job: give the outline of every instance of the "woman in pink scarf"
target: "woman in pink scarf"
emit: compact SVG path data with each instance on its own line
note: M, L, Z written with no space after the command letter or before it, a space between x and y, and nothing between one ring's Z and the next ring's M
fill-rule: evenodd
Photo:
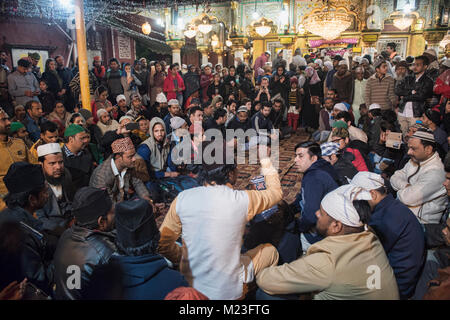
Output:
M319 125L318 118L319 120L320 102L320 98L323 93L322 89L321 80L318 75L316 70L310 66L305 69L306 79L307 77L304 87L305 96L304 101L304 105L301 116L302 122L302 126L312 133Z

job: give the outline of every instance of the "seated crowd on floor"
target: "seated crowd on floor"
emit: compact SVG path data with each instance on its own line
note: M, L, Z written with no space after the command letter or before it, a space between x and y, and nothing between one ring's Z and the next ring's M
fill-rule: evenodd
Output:
M96 56L88 76L92 101L89 109L81 107L79 68L68 69L62 56L47 59L42 74L37 65L38 53L18 60L15 70L6 65L5 52L1 52L0 71L6 81L0 85L0 300L39 299L76 300L103 299L281 300L289 299L450 299L450 226L449 209L450 183L450 59L439 60L433 48L416 57L402 57L395 53L395 43L390 43L387 50L375 56L330 56L324 51L303 56L298 48L289 65L280 50L272 61L270 52L263 52L251 66L237 58L234 65L183 65L139 59L132 65L111 58L107 66ZM283 153L294 160L301 186L293 202L284 197L271 143L291 139L299 144ZM240 171L234 160L238 150L256 151L261 175L252 177L246 191L235 188ZM213 146L232 147L233 152L217 152L213 161L205 160L201 152ZM253 131L243 140L227 136L227 130Z

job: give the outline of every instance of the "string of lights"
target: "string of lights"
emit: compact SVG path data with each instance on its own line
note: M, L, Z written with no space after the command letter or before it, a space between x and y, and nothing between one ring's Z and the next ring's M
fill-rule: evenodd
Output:
M152 0L84 0L84 7L85 19L89 20L93 16L97 15L99 10L102 10L105 16L114 16L117 14L124 14L137 13L143 10L153 10L171 7L177 10L181 6L186 6L205 7L205 1L193 0L178 0L174 1ZM22 17L38 17L42 19L48 19L63 20L68 18L72 15L73 7L72 0L26 0L16 1L6 0L0 10L0 15L4 15ZM215 0L215 2L226 2L226 0Z

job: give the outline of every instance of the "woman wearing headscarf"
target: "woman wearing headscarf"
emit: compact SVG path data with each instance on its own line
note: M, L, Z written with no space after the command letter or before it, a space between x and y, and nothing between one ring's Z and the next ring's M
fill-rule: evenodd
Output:
M105 109L108 113L112 111L113 107L111 102L107 99L108 97L108 90L107 88L103 86L99 86L95 91L94 97L96 98L92 101L91 106L92 114L94 118L94 123L98 123L97 111L101 109Z
M202 66L202 73L200 79L200 85L202 92L202 102L204 103L208 101L208 95L207 93L209 85L214 81L212 71L211 65L207 64Z
M111 119L110 114L104 109L99 109L97 112L97 118L100 120L96 123L101 132L102 136L108 131L116 131L119 127L119 123L115 120Z
M192 99L194 94L197 95L199 94L197 93L200 88L200 77L195 71L195 66L191 65L188 66L188 71L183 77L184 85L185 83L184 101L186 101L185 107L187 108L189 106L188 101L190 102Z
M156 95L164 91L163 90L164 81L167 75L166 74L164 70L161 62L156 62L154 66L151 66L151 69L149 75L149 82L148 80L150 95L150 105L153 105L156 101Z
M304 98L302 112L302 126L306 128L309 131L313 131L318 128L319 125L318 120L319 116L320 100L322 93L321 80L318 75L316 70L311 67L307 67L305 70L306 80L304 87Z
M59 75L56 69L56 61L52 58L46 59L45 70L42 76L42 80L46 81L49 91L53 93L55 99L65 101L66 93L66 89L64 89L64 85L63 80Z
M136 76L132 71L131 65L127 62L124 66L124 71L121 78L121 82L124 92L123 94L125 95L127 103L128 105L130 102L130 96L134 93L138 93L138 87L142 85L142 83Z

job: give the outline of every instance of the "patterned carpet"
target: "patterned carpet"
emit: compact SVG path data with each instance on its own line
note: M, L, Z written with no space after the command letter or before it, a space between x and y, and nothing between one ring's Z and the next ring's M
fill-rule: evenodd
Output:
M301 186L301 175L295 167L294 163L295 153L294 148L297 143L308 140L309 135L305 133L300 132L292 135L290 138L280 141L279 150L280 150L279 163L279 171L283 193L283 199L289 203L293 201ZM234 189L241 190L251 189L251 184L250 180L256 176L260 175L260 169L259 165L240 164L242 165L238 165L238 179ZM156 220L158 227L161 225L168 210L169 203Z

